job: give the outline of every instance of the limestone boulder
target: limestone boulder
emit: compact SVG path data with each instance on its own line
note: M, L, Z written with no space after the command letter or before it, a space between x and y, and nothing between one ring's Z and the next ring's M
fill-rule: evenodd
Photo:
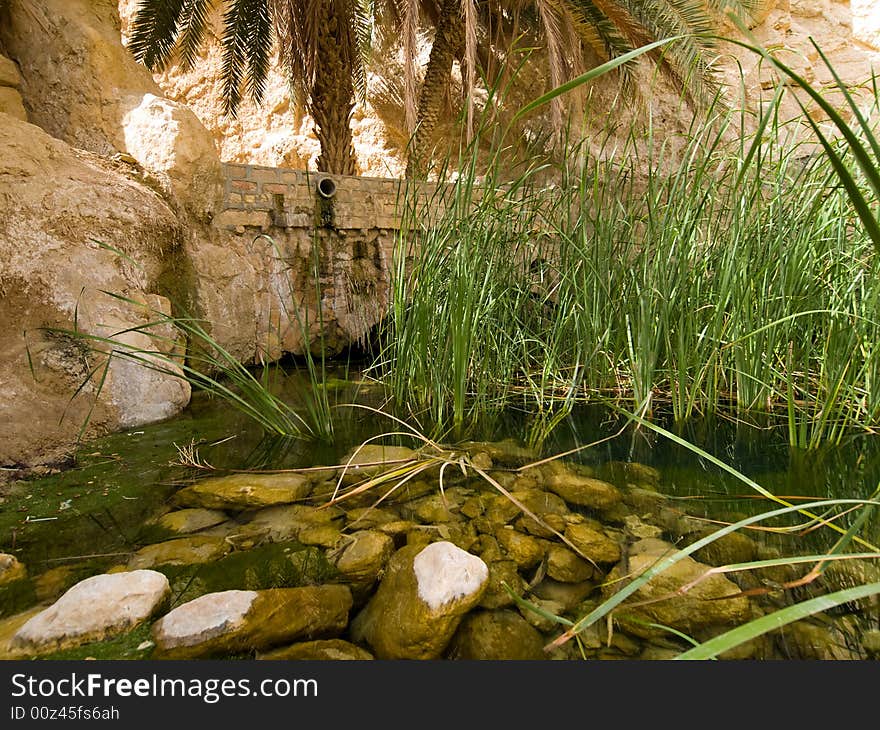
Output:
M27 465L61 460L69 453L88 414L87 437L169 418L189 403L190 385L182 378L175 351L168 352L167 332L132 330L156 319L156 311L170 312L170 302L157 292L171 262L169 255L184 235L183 227L162 197L131 175L125 167L72 148L37 127L7 116L0 125L0 342L0 393L0 464ZM146 351L146 359L163 370L152 369L122 355L126 344ZM70 336L75 327L83 334L118 342L117 353L107 362L108 343ZM102 290L125 296L128 302L103 294ZM110 245L124 255L106 249Z
M137 570L129 572L93 576L74 585L49 607L28 619L15 633L10 641L10 648L23 654L42 654L109 638L130 630L147 620L157 612L169 597L170 589L167 578L160 573L150 570Z
M212 140L201 123L186 106L147 92L122 119L125 149L141 166L159 179L170 193L180 200L190 213L202 220L209 220L219 211L222 204L222 190L223 180L220 160Z
M489 571L484 561L445 541L424 546L416 544L401 548L392 556L378 589L365 607L355 618L351 626L351 636L355 642L369 644L378 659L437 659L447 646L464 615L478 603L488 585Z
M349 587L338 585L323 585L250 591L232 590L207 594L175 608L153 625L153 636L157 646L154 655L158 658L185 659L261 650L302 639L314 639L338 636L346 626L352 602Z

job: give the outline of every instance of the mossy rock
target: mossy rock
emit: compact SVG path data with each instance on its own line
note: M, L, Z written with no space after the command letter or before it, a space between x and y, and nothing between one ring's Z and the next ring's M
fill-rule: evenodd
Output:
M463 620L451 642L447 656L452 659L471 660L540 660L549 658L543 649L545 642L541 634L516 612L508 610L474 611Z
M299 643L267 652L257 656L257 660L282 660L286 661L297 660L374 660L373 655L361 647L341 639L327 639Z
M127 567L131 570L150 568L157 566L206 563L215 561L227 554L233 547L221 537L192 535L188 537L178 538L145 546L136 552L127 563Z
M293 473L281 474L237 474L221 477L212 477L201 480L177 492L174 501L181 506L221 510L240 510L257 509L282 504L292 504L305 498L312 492L313 484L309 477Z

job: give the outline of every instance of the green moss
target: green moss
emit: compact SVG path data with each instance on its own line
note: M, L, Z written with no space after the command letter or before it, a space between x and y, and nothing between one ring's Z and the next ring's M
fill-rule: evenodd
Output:
M144 648L138 648L146 642L151 641L151 624L147 621L130 632L108 640L87 644L74 648L60 651L45 655L40 659L49 660L82 660L90 658L97 660L138 660L149 659L154 647L152 643Z
M25 579L17 580L0 587L0 618L10 616L21 612L34 605L37 601L33 581L26 578Z

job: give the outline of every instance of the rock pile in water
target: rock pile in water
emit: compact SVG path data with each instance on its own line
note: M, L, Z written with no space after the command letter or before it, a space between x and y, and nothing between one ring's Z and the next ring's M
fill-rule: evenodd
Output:
M711 566L766 557L769 550L744 534L730 534L681 559L640 587L614 612L613 623L597 622L560 647L550 646L570 622L580 619L652 566L711 532L714 527L681 511L661 493L661 474L644 465L615 463L594 467L556 461L525 468L527 454L513 444L466 444L467 458L481 469L451 476L427 460L435 456L400 447L369 446L348 455L345 468L299 474L240 475L205 478L178 491L169 511L156 517L143 532L153 540L109 573L78 582L49 607L0 622L0 650L11 656L39 656L125 634L140 626L149 626L147 655L156 658L255 656L262 659L419 659L670 658L686 648L675 631L702 641L762 614L763 608L741 590L787 575L740 575L738 584L720 574L706 575ZM847 652L815 649L823 636L839 647L826 623L787 634L802 637L808 657L842 658ZM735 658L773 658L780 655L770 635L737 648ZM27 580L24 570L11 556L0 556L0 580ZM392 468L399 477L369 488ZM415 479L401 481L417 465L421 470Z

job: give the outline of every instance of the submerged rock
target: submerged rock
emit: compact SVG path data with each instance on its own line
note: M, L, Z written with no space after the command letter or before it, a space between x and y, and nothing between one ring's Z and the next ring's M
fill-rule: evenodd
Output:
M349 485L377 475L409 461L418 459L420 455L415 451L407 447L378 444L367 444L354 449L344 456L340 463L344 468L342 475L342 484Z
M515 562L508 560L498 560L488 564L489 570L489 581L485 592L478 605L483 608L490 609L500 608L514 604L515 600L508 591L508 587L517 596L521 596L525 590L525 581L519 573Z
M352 623L351 634L354 641L368 643L379 659L431 659L439 657L450 641L463 616L479 602L487 586L489 575L488 567L483 561L448 542L437 542L427 546L407 545L392 556L378 590Z
M285 473L281 474L237 474L221 477L213 477L202 480L177 492L175 499L180 505L222 510L237 510L256 509L277 505L294 503L306 497L311 493L313 485L309 478L299 474Z
M543 558L546 551L546 545L537 538L523 534L510 527L503 527L496 530L494 534L499 546L521 569L528 569L539 563Z
M566 583L580 583L593 576L593 568L589 563L569 549L560 545L554 545L549 546L547 557L547 575L554 580Z
M298 643L258 655L257 660L373 660L374 656L361 647L341 639L329 639Z
M689 556L685 556L640 587L631 597L632 602L651 601L655 599L665 599L626 609L625 613L641 621L662 624L690 634L715 626L728 627L744 623L752 618L751 602L740 594L738 586L720 574L714 574L702 580L682 595L673 595L678 589L705 574L711 567L700 563ZM607 599L623 585L615 580L625 575L637 576L651 568L664 558L673 554L677 550L670 544L657 539L643 539L631 545L627 565L617 564L609 575L603 594ZM628 621L620 612L617 618L629 633L646 638L656 635L658 630L647 627L637 621Z
M211 562L224 556L231 551L231 545L221 537L213 536L194 536L179 538L145 546L139 550L132 556L127 565L130 570L142 569L160 565L181 565Z
M248 521L239 531L242 535L255 534L262 535L267 541L280 542L298 539L303 531L318 528L333 527L337 532L344 514L336 507L322 508L305 505L280 505L262 509L252 514Z
M333 553L328 556L339 572L349 581L359 587L369 587L377 580L394 551L394 543L392 538L380 532L371 530L362 530L343 537L341 543Z
M14 556L6 553L0 553L0 586L8 584L26 577L27 573L26 567Z
M13 649L35 654L46 653L106 639L130 630L151 617L169 597L170 589L167 578L160 573L149 570L136 570L128 572L93 576L76 584L52 605L31 618L17 630L9 644Z
M227 515L220 510L199 508L186 508L167 513L159 518L156 522L157 527L178 534L188 534L212 527L227 520Z
M233 590L208 594L175 608L153 626L156 658L185 659L259 650L304 638L308 639L338 635L346 626L352 602L351 593L347 586L325 585L250 591Z
M543 650L545 642L540 633L519 614L509 610L479 611L469 614L461 623L450 645L448 657L452 659L471 660L539 660L549 658Z
M602 532L586 524L567 524L564 535L580 553L597 563L615 563L620 560L620 545Z
M548 488L565 500L568 504L598 510L606 510L615 506L622 500L622 493L613 485L604 481L566 471L553 474L548 483Z

